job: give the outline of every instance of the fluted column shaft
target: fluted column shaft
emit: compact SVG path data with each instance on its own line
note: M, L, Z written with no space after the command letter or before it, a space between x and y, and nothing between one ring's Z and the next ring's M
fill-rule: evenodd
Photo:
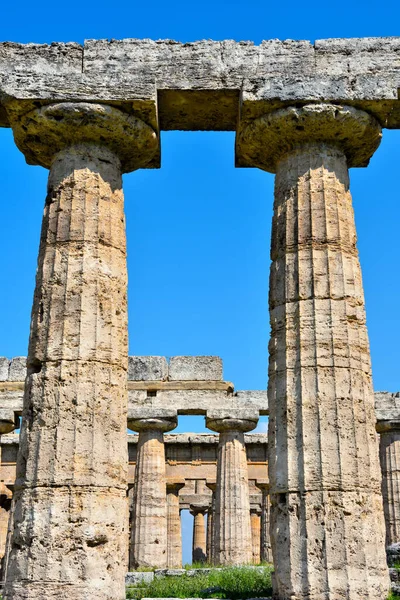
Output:
M193 532L192 555L192 559L193 563L202 563L206 561L206 539L205 516L207 508L191 506L190 512L193 517Z
M256 565L260 564L261 560L261 511L258 509L251 509L250 513L251 515L251 522L252 544L252 562Z
M207 419L207 427L219 433L219 442L217 460L217 476L215 502L214 540L215 545L214 554L215 564L230 565L251 564L252 560L252 548L247 458L244 437L244 432L252 430L257 425L257 420L251 421L227 418L215 420Z
M133 505L133 520L131 546L132 568L147 567L165 568L167 564L167 500L166 485L164 432L173 429L176 425L176 420L158 419L148 419L128 423L130 428L139 432Z
M182 543L181 524L179 502L179 490L186 484L182 483L171 483L167 485L167 568L182 568Z
M262 504L261 527L261 562L272 562L272 558L269 527L270 529L270 520L269 516L270 512L269 493L268 490L262 489Z
M380 451L380 461L382 476L382 490L384 511L386 530L386 547L388 548L394 544L400 544L400 421L378 421L377 430L380 435L379 447Z
M276 172L274 212L271 250L270 307L271 333L269 371L269 468L271 511L271 539L275 568L275 595L281 599L334 600L383 600L388 594L388 578L384 553L384 529L380 488L380 472L375 434L375 418L369 347L365 318L364 299L348 173L348 166L365 166L380 140L380 126L368 114L349 107L310 105L300 108L283 109L257 119L243 136L255 144L248 151L262 168Z
M207 518L207 549L206 553L207 557L207 561L209 565L214 565L215 545L215 508L216 500L215 502L216 492L216 482L207 482L206 485L212 492L211 505L209 508Z
M113 600L125 598L126 547L128 522L126 495L127 461L126 427L127 413L127 284L124 204L121 173L126 167L123 154L127 141L136 147L142 125L151 140L154 132L117 110L105 106L67 103L34 110L13 126L16 141L30 162L51 168L44 212L32 315L22 422L15 488L14 524L3 599L12 600L38 599ZM126 137L118 137L120 128Z

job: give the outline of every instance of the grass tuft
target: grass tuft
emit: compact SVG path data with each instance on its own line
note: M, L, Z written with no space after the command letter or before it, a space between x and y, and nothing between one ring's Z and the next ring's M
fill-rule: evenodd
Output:
M127 587L127 598L139 600L145 597L154 598L217 598L237 600L245 600L251 598L272 596L271 574L273 567L269 565L261 569L249 567L228 567L205 574L200 573L194 576L187 576L155 578L152 582L145 584L141 583L137 586Z

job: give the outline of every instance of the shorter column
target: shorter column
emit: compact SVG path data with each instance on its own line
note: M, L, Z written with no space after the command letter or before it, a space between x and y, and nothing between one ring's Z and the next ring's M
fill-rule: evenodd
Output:
M256 427L258 420L258 412L250 411L235 411L235 414L227 414L221 411L208 411L206 422L208 428L219 433L219 440L217 464L217 476L215 522L215 564L232 565L250 564L252 560L252 549L247 460L244 433L252 430Z
M194 517L193 524L192 562L194 563L202 563L206 562L206 540L205 519L205 515L208 509L208 506L204 506L190 505L190 514Z
M0 482L0 559L2 562L5 554L9 519L11 506L12 497L12 493L10 489L2 482Z
M183 479L179 481L171 481L167 480L167 568L182 568L182 543L181 526L179 502L179 492L185 485L185 480Z
M378 421L376 427L377 431L380 435L380 441L379 445L381 470L382 474L382 489L384 513L386 529L386 546L388 561L390 566L399 561L400 557L400 418L395 420Z
M252 561L254 565L259 565L261 561L261 506L252 506L250 510L251 523L252 543Z
M272 563L272 555L270 539L269 526L269 484L268 480L256 480L256 487L262 491L262 502L261 525L261 544L260 563Z
M133 517L131 547L131 553L132 561L131 568L148 567L166 568L167 564L167 500L166 487L164 433L175 428L177 424L177 417L150 418L142 419L128 419L128 428L139 433L133 504Z
M207 557L207 563L211 565L214 564L214 532L215 510L215 502L216 486L216 482L207 482L206 484L208 488L212 491L212 496L211 505L208 512L207 519L207 547L206 551Z

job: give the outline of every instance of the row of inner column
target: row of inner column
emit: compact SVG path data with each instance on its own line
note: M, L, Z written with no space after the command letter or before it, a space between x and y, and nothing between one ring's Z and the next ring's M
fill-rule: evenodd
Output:
M179 512L179 484L175 483L172 489L168 489L165 471L165 451L163 434L176 426L176 419L150 418L130 422L130 428L139 432L132 514L132 529L130 551L130 568L135 569L142 567L162 567L182 565ZM219 432L219 442L217 456L217 476L215 484L207 484L213 491L213 507L209 524L209 548L213 550L209 556L210 563L219 564L251 564L253 560L253 549L247 461L244 433L255 428L257 421L244 419L224 418L220 419L207 419L207 427ZM195 512L196 538L201 528L201 523L205 520L200 510ZM168 516L170 521L168 534Z

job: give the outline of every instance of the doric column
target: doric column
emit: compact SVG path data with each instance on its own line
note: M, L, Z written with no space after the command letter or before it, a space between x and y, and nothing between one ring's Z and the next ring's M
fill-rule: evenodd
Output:
M261 560L261 507L255 506L250 508L251 525L252 541L252 562L256 565L260 564Z
M272 562L271 546L270 542L269 525L269 515L270 511L269 504L269 482L266 480L256 480L256 485L262 492L262 500L261 523L261 541L260 562L267 563Z
M28 163L50 168L47 197L45 204L32 315L22 422L15 488L14 526L3 598L10 600L40 599L113 600L125 598L127 523L126 479L127 475L127 369L126 242L121 173L143 166L150 160L157 148L157 139L153 130L141 121L109 106L84 103L64 103L35 109L13 123L14 136Z
M129 428L139 432L135 478L131 551L132 563L131 568L150 567L165 568L167 564L167 499L166 486L164 432L174 429L177 424L177 418L147 418L128 422Z
M207 413L206 426L214 431L219 432L219 441L217 463L217 480L215 504L214 538L215 542L214 557L214 563L224 565L231 565L250 564L252 560L252 549L247 460L244 433L256 428L258 417L253 415L247 418L216 417Z
M211 505L209 508L207 516L207 548L206 552L207 558L207 563L210 565L214 564L214 545L215 536L214 532L215 514L215 504L216 486L216 482L207 481L206 485L212 492Z
M208 507L204 506L190 505L190 513L193 517L193 532L192 555L192 559L193 563L204 563L206 560L206 538L205 517Z
M379 463L375 433L374 403L368 338L365 319L364 299L348 173L348 167L366 166L381 139L380 125L369 114L351 107L318 104L281 109L256 119L242 130L240 145L251 164L276 174L271 258L270 299L271 331L269 373L269 468L271 511L271 539L275 568L275 595L280 598L303 599L365 599L382 600L387 597L389 583L384 550L384 529Z
M185 485L185 481L167 481L167 568L182 568L182 542L181 525L179 501L179 492Z
M382 488L384 512L386 528L386 545L389 561L392 553L391 548L396 545L393 549L397 561L399 552L398 547L400 543L400 420L387 420L383 421L378 421L376 428L380 436L379 448L380 450L380 460L382 475Z

